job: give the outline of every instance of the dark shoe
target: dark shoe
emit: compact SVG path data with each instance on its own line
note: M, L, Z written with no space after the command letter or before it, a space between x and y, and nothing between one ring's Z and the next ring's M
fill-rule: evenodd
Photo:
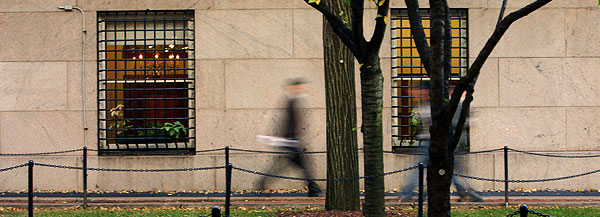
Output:
M308 197L325 197L325 192L321 191L317 191L319 192L310 192L308 193Z
M459 200L459 202L484 202L484 200L478 195L471 194L471 195L461 197Z

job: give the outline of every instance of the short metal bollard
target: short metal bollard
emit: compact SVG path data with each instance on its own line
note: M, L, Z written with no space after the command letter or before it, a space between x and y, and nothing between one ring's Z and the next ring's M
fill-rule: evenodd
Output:
M520 217L527 217L529 213L530 213L537 216L548 217L552 217L549 215L543 214L529 209L527 205L524 204L520 206L519 210L514 212L514 213L507 215L507 217L512 217L517 215L518 213Z
M213 208L212 206L211 213L211 217L221 217L221 211L220 207L216 206L214 206Z
M528 215L528 206L523 204L524 205L521 205L519 210L520 212L520 217L527 217Z

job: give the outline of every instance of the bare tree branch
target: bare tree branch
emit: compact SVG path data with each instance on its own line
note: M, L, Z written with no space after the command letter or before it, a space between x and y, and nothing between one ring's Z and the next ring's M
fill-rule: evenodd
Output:
M336 34L337 34L347 47L352 51L355 56L360 61L359 57L361 57L359 50L355 43L352 39L352 30L348 29L345 25L342 20L340 20L338 16L332 13L328 5L326 0L321 0L320 4L312 3L308 3L308 0L303 0L308 4L323 14L323 15L327 20Z
M367 43L363 33L364 29L363 26L364 4L364 0L352 0L351 2L352 14L351 22L352 26L352 36L353 40L359 49L367 47L364 45ZM364 54L364 50L360 50L360 52Z
M444 67L443 74L442 93L444 106L446 106L449 95L449 81L452 69L451 58L452 60L452 40L451 23L450 18L451 14L446 0L443 0L443 7L445 13L444 22L444 47L443 51L444 51L443 61Z
M377 0L378 7L377 12L376 19L375 17L376 22L376 26L370 41L367 44L367 48L372 55L378 55L380 48L384 38L387 27L388 13L390 0ZM383 3L380 5L378 4Z
M518 10L511 13L502 20L494 31L492 35L488 40L471 66L466 76L462 78L455 88L452 94L449 105L445 109L444 113L454 113L456 110L462 94L469 87L473 87L483 65L493 50L512 23L528 15L552 1L553 0L536 0L536 1Z
M503 0L503 3L500 11L499 16L496 27L497 29L499 25L503 18L507 3L507 0Z
M418 52L421 58L422 63L424 66L428 74L430 73L431 69L432 60L431 59L431 48L426 40L426 36L423 29L422 22L422 17L419 8L418 0L405 0L407 8L411 31Z

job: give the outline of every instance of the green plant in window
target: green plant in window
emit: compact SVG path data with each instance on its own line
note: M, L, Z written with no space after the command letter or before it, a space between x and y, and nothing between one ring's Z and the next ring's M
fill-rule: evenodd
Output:
M421 127L422 122L422 118L419 115L415 109L411 110L410 129L410 134L415 135L418 133L419 127ZM414 145L415 141L416 140L412 140L408 142L410 146Z
M186 127L178 121L177 121L173 123L168 122L164 123L164 124L161 128L162 130L172 137L179 138L181 133L183 132L185 136L188 133Z
M139 136L162 136L166 134L162 128L164 124L158 121L152 121L145 124L147 128L151 128L153 129L145 130L139 130L137 134Z
M129 123L130 121L125 119L124 117L125 115L124 106L123 104L119 104L115 107L110 109L110 114L114 119L118 119L113 122L109 125L109 129L117 129L116 133L118 134L116 135L123 135L128 130L132 127Z

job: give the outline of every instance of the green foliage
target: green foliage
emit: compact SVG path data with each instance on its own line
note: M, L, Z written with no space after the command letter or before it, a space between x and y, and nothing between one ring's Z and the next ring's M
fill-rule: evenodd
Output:
M186 135L188 134L186 127L178 121L177 121L173 123L168 122L164 123L164 125L160 128L168 135L172 137L179 138L182 132L183 133Z
M138 136L153 136L166 135L166 133L160 128L162 128L164 124L158 121L151 121L153 122L148 122L146 125L147 128L154 128L150 130L140 130L137 132Z

